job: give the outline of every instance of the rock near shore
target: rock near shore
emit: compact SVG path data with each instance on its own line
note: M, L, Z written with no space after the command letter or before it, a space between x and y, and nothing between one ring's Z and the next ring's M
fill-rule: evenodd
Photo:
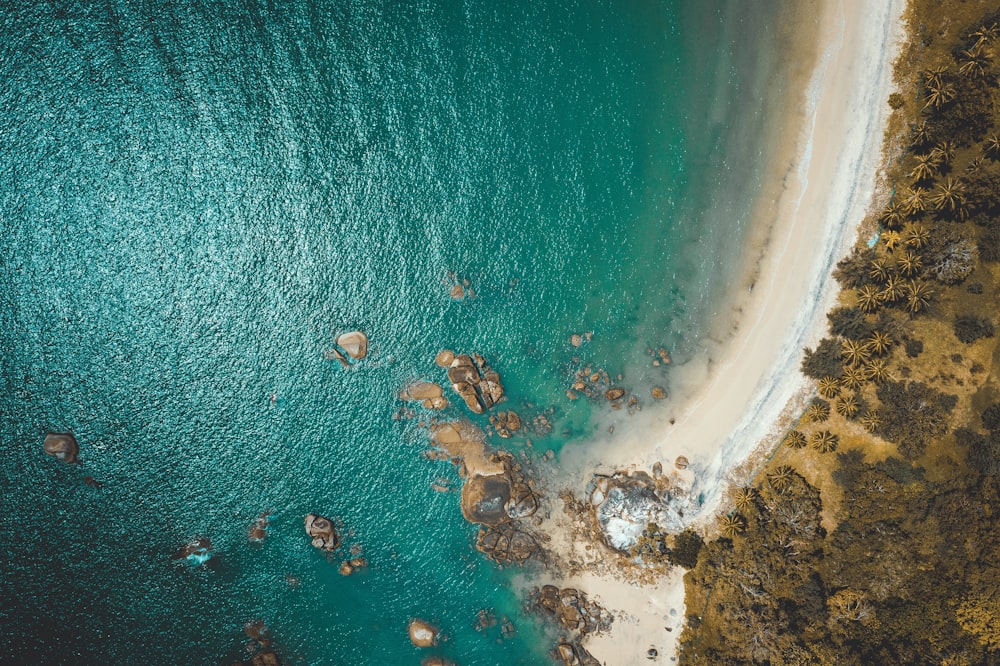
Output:
M416 618L411 620L408 626L408 633L411 643L416 647L424 648L433 646L438 643L440 632L436 626L422 619Z

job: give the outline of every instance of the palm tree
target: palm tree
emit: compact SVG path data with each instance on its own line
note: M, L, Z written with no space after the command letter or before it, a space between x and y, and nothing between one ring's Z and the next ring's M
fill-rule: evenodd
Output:
M818 390L819 394L826 398L831 399L835 398L840 393L839 380L831 376L825 376L818 381Z
M994 39L1000 34L1000 27L997 23L993 23L988 26L984 25L974 32L970 34L970 38L975 39L976 41L973 48L982 48L985 44Z
M859 307L865 312L873 312L881 303L880 289L872 284L867 284L857 291L857 299Z
M821 453L828 453L836 450L839 441L839 437L829 431L817 431L811 436L810 441L812 447Z
M942 77L947 71L947 67L942 65L941 66L937 66L924 71L924 78L925 86L932 87L940 87L942 83Z
M731 539L737 536L743 531L744 527L741 517L737 514L729 514L721 518L720 523L721 532L726 537Z
M829 404L822 400L816 399L811 403L806 412L806 416L811 422L818 423L826 421L828 419L830 411Z
M919 187L908 187L902 201L902 207L907 216L913 217L925 210L927 193L926 189Z
M738 490L735 499L735 505L740 512L745 514L752 510L755 506L756 492L753 488L748 486L749 487L743 487Z
M982 167L984 162L984 158L982 156L978 156L970 160L965 169L966 172L971 174L979 171Z
M876 330L869 337L866 343L866 347L877 356L883 355L890 349L892 342L891 336L887 333L882 331Z
M850 418L854 416L859 409L858 399L854 396L845 394L839 398L836 404L836 411L842 416L846 418Z
M800 449L805 447L807 443L806 436L801 431L793 430L788 435L786 439L788 445L794 449Z
M1000 135L996 134L991 134L987 139L984 145L984 151L987 156L994 160L1000 159Z
M926 246L929 241L929 233L926 228L918 224L913 224L907 232L906 245L915 249L920 249Z
M932 131L930 126L925 119L913 127L912 133L913 145L916 146L924 146L928 144L932 141L933 137Z
M884 303L892 303L896 301L904 295L903 288L900 278L894 274L889 277L884 285L880 295Z
M949 82L944 82L939 85L926 85L925 98L927 101L924 107L926 109L930 107L936 109L949 102L955 97L956 93L954 85Z
M950 213L960 213L965 204L964 193L964 184L959 180L948 178L946 182L939 185L931 201L934 205L936 210L946 210Z
M901 253L897 260L897 267L901 274L907 277L912 277L918 273L922 268L922 258L908 250Z
M880 418L877 412L873 410L868 410L861 418L862 426L868 431L872 433L876 432L881 424Z
M849 365L854 366L860 365L868 359L868 352L863 343L859 341L847 339L842 342L842 348L841 355Z
M867 379L865 371L861 366L850 366L844 370L844 373L841 379L841 383L844 388L855 390L859 388Z
M916 164L909 174L917 182L928 181L933 179L936 175L939 169L940 163L938 157L933 153L926 155L918 155Z
M879 221L885 228L897 230L901 228L904 221L904 216L902 208L895 204L890 204L880 213Z
M876 282L880 284L884 283L889 278L891 265L886 257L879 257L876 259L870 262L869 277Z
M886 247L887 251L892 252L902 241L899 232L895 231L888 231L882 234L882 239Z
M936 157L939 165L950 164L954 157L955 149L955 144L951 141L942 141L935 146L929 155Z
M906 286L907 305L910 312L915 314L929 307L931 301L932 295L930 287L927 283L914 280L910 280Z
M981 78L985 76L991 60L990 53L979 44L971 49L962 52L960 58L959 74L972 78Z
M887 380L889 375L887 361L884 359L874 359L865 366L865 373L867 378L875 383L880 384Z
M788 465L781 465L774 468L767 476L769 484L778 492L784 492L792 485L795 473L793 468Z

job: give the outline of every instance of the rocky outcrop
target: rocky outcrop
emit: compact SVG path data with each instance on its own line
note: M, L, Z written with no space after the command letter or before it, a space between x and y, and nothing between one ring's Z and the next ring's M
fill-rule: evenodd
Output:
M436 645L439 639L440 633L439 629L432 624L419 618L416 618L411 620L408 626L408 633L411 643L416 647L426 648Z
M43 442L43 448L45 453L65 462L70 463L77 463L79 454L79 446L75 437L72 433L51 433L47 434Z
M356 360L362 360L367 356L368 350L368 338L363 332L357 331L351 331L338 336L335 343L342 348L350 357Z
M606 544L621 552L626 552L637 543L643 532L651 522L671 532L684 530L685 524L685 514L693 514L699 505L697 495L693 490L693 475L689 472L678 471L659 475L655 478L644 472L619 472L610 476L596 475L589 486L590 500L600 532Z
M305 530L312 540L312 545L318 549L330 552L336 550L340 544L340 538L333 523L330 519L314 514L309 514L304 518L305 526Z
M578 643L562 643L557 646L556 653L557 657L561 660L564 666L602 666L601 662L594 657L584 648Z
M421 662L421 666L456 666L456 663L444 657L438 656L425 657Z
M584 634L610 630L613 620L613 615L604 609L597 603L588 599L586 594L573 588L560 589L552 585L546 585L533 590L529 598L531 605L548 617L555 620L563 629Z

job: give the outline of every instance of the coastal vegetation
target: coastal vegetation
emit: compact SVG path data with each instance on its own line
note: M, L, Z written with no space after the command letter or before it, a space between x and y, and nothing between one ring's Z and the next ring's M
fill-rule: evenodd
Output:
M834 274L842 289L838 305L828 315L829 335L804 353L801 371L816 382L816 395L761 472L748 484L732 490L731 503L718 523L716 536L699 544L695 561L677 562L689 569L685 577L688 620L681 642L681 664L1000 664L1000 385L993 371L998 348L993 312L1000 289L1000 95L996 57L1000 45L1000 11L986 2L968 2L943 10L937 3L915 0L907 8L908 39L895 68L897 90L888 101L894 111L886 141L885 193L882 207L865 220L857 247L837 264Z

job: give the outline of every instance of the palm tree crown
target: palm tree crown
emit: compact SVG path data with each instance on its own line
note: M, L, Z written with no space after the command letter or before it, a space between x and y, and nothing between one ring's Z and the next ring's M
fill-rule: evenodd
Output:
M946 182L939 185L934 195L931 200L937 210L946 210L950 213L960 213L965 204L964 191L964 184L959 180L948 178Z
M872 312L877 309L881 302L881 292L879 288L872 284L867 284L858 290L857 296L858 306L865 312Z
M793 430L788 435L787 442L790 447L794 449L800 449L805 447L807 443L806 436L801 431Z
M929 307L932 295L930 287L927 283L912 280L907 283L906 288L907 303L909 310L913 313L917 313L926 309Z
M900 273L907 277L912 277L918 273L923 266L921 257L908 250L900 254L897 260L897 267Z
M818 381L818 392L824 397L830 399L834 398L838 395L840 388L838 379L831 376L825 376Z
M839 441L839 437L829 431L816 431L810 438L812 447L821 453L828 453L836 450Z
M929 241L929 233L927 229L921 225L915 223L909 230L907 234L906 243L909 246L916 249L920 249L926 246Z
M926 189L919 187L908 187L901 204L905 213L909 216L913 216L925 210L927 193Z
M892 343L892 339L889 334L882 331L874 331L869 337L866 343L867 348L875 354L880 356L886 353L890 348Z
M925 155L920 155L916 156L917 162L909 174L917 182L925 181L933 179L937 173L940 165L938 157L932 153Z

